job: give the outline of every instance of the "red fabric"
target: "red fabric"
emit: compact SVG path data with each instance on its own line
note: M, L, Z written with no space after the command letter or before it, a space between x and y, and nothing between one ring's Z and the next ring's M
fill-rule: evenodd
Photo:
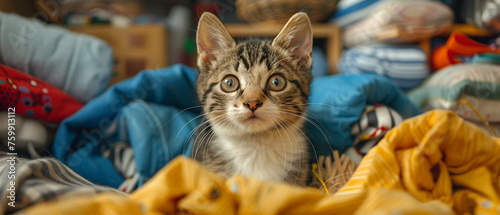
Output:
M15 107L15 113L23 116L40 119L47 122L55 123L59 123L80 109L84 105L62 91L41 80L1 64L0 65L0 111L5 111L9 108Z

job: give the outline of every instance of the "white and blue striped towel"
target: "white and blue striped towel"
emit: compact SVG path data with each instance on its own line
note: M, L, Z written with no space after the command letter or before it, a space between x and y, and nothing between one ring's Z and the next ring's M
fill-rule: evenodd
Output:
M403 90L410 90L420 85L430 72L427 62L427 58L425 53L420 47L411 45L400 46L382 45L368 45L364 46L359 46L348 49L344 51L338 65L339 72L345 74L368 73L373 73L386 76L390 79Z

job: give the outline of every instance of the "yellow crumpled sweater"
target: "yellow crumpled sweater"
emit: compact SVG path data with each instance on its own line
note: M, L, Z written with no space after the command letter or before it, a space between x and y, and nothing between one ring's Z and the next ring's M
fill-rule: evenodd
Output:
M263 182L247 177L237 176L226 180L187 158L179 157L172 161L141 188L128 196L106 193L91 197L82 197L37 204L19 213L26 214L172 214L182 213L205 214L456 214L500 214L500 139L491 136L451 112L445 111L432 111L410 119L389 132L379 144L368 153L348 183L338 192L331 196L319 193L317 190Z

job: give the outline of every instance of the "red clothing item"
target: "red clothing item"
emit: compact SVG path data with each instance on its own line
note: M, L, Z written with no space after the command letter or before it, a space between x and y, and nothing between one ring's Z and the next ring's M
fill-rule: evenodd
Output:
M456 31L451 34L447 41L445 45L438 47L432 54L432 64L433 70L437 70L453 64L461 63L460 59L457 58L457 56L464 56L471 57L477 54L490 53L500 53L500 50L492 48L486 45L480 43L473 40L461 33Z
M55 123L59 123L80 109L84 105L79 102L67 94L43 81L21 72L1 64L0 65L0 111L7 111L8 108L15 108L15 113L28 117L40 119L47 122Z

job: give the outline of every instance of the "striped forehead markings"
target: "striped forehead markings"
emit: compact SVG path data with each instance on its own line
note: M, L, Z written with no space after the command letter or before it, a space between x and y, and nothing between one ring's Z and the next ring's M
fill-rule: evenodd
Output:
M262 64L266 59L266 66L268 70L271 70L271 63L268 58L269 56L269 42L261 41L247 41L239 46L236 53L238 58L234 65L235 70L239 71L237 70L242 62L246 70L248 70L256 64Z

